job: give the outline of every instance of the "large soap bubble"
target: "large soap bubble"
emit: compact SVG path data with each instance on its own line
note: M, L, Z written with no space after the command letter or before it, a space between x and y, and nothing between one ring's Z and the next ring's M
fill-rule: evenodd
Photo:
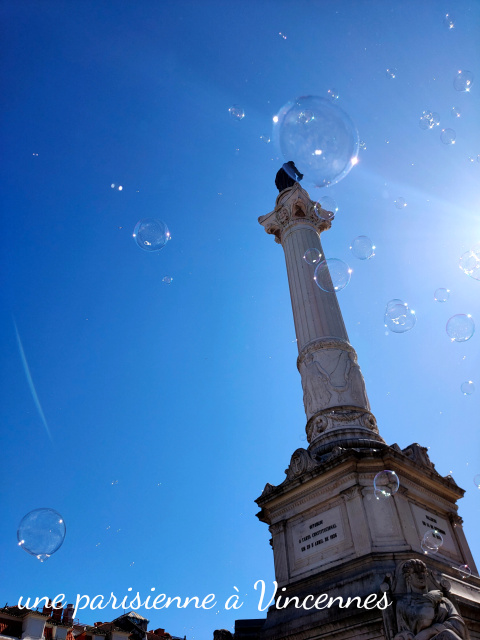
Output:
M446 325L446 331L451 340L457 342L464 342L469 340L473 335L475 331L475 324L471 314L456 314L449 319Z
M467 275L476 280L480 280L480 244L478 244L470 250L466 252L461 256L459 266Z
M391 331L395 333L404 333L410 330L415 326L416 320L416 316L414 311L409 309L408 304L398 299L394 299L387 303L384 319L385 326Z
M331 259L327 259L319 263L315 270L314 279L318 287L325 292L332 293L343 290L350 282L352 271L346 263L341 260L332 257Z
M378 473L377 473L374 479L374 492L377 499L389 498L397 492L399 487L399 479L395 471L389 470L384 470Z
M136 225L132 235L139 247L147 251L157 251L163 248L170 239L170 233L166 224L161 220L150 218L140 220Z
M305 176L305 181L319 187L335 184L344 178L357 161L359 142L357 131L349 116L330 99L313 96L305 96L286 104L274 119L273 137L286 161L293 160L297 168Z
M442 535L436 530L430 530L425 533L421 543L421 547L425 554L435 554L443 544L444 540Z
M47 559L60 548L63 543L66 533L66 528L65 523L61 515L55 510L48 508L38 508L25 515L18 526L17 537L19 546L42 562Z

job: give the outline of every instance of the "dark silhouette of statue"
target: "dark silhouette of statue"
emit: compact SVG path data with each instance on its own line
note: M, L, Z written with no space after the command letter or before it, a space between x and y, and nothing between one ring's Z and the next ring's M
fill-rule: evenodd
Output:
M287 188L292 187L295 183L303 179L303 174L301 174L295 166L294 161L290 161L283 164L282 168L278 171L276 175L275 182L277 188L280 192Z

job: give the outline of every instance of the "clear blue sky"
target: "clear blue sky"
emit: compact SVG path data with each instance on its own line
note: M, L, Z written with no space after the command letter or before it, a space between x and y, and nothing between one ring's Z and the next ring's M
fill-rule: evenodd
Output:
M335 223L322 239L327 256L346 260L353 269L351 284L338 295L350 339L357 350L372 406L385 441L404 447L416 441L427 447L440 474L450 473L467 492L459 507L473 554L480 563L479 499L472 477L480 471L480 284L459 271L459 256L480 240L480 122L480 4L473 1L329 1L284 2L26 1L1 3L2 44L2 301L0 306L2 465L0 602L14 603L20 595L97 594L162 591L170 595L218 595L219 606L208 612L172 609L149 613L152 625L189 638L210 639L214 628L231 627L235 618L260 617L253 582L274 579L268 529L255 518L257 499L266 483L280 484L293 451L300 446L305 422L294 332L283 253L257 222L275 203L276 150L259 137L271 133L273 115L288 101L302 95L324 95L334 87L366 146L359 163L343 181L318 195L333 195L340 208ZM29 510L49 505L64 516L68 532L63 547L43 565L16 546L16 525ZM131 238L137 220L147 217L161 217L170 228L172 240L158 255L141 251ZM391 298L405 299L418 315L415 329L403 335L385 334L382 313ZM445 333L446 320L456 313L472 313L479 331L465 344L451 343ZM370 235L378 250L374 259L360 263L348 249L357 235ZM29 387L16 338L14 318L53 442L49 439ZM470 94L455 92L452 81L460 68L476 75ZM417 123L425 108L440 113L441 126L423 132ZM244 595L244 606L237 613L222 609L235 584ZM111 610L83 613L85 622L112 619ZM456 129L456 145L440 143L440 128ZM438 286L452 290L448 303L437 304L432 297ZM227 111L233 103L245 108L245 119L235 122ZM473 379L478 390L463 397L460 384ZM455 13L455 28L449 31L442 22L446 11ZM408 206L399 212L393 203L404 196ZM391 66L397 69L395 80L385 76ZM161 282L165 274L174 277L171 286Z

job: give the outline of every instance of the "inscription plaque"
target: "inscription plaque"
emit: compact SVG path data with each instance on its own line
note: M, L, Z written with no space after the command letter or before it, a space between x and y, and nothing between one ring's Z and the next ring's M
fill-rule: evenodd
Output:
M331 547L344 540L345 536L342 522L340 506L328 510L295 525L292 530L294 553L296 561L302 560Z

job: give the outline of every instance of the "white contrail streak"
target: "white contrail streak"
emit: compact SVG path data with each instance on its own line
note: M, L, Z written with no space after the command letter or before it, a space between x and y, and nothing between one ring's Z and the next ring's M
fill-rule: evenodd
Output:
M42 408L36 391L30 371L21 340L15 320L13 320L16 334L17 341L21 357L24 370L30 390L33 399L43 424L51 442L53 443L52 435L49 428Z

